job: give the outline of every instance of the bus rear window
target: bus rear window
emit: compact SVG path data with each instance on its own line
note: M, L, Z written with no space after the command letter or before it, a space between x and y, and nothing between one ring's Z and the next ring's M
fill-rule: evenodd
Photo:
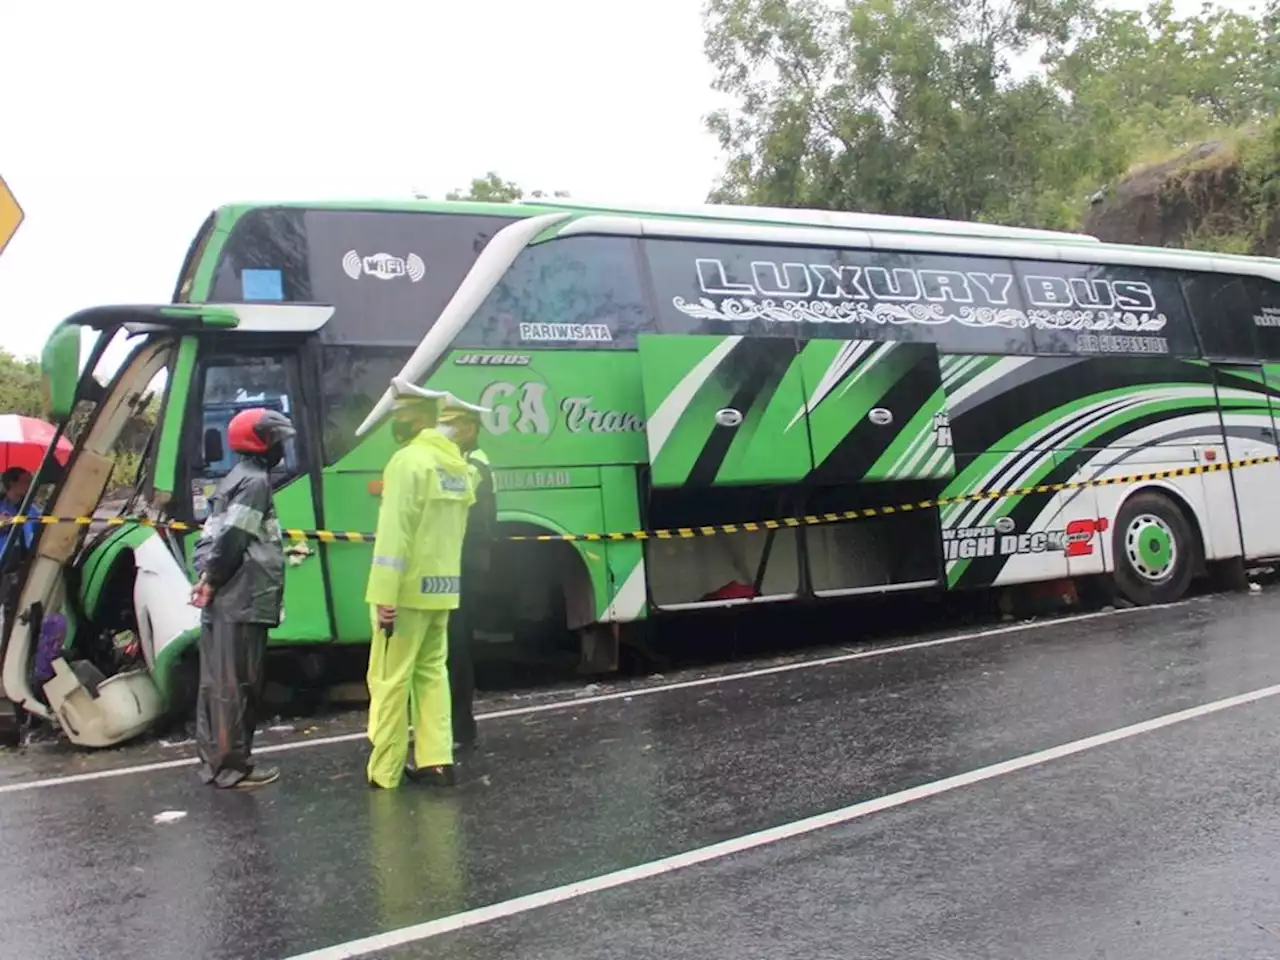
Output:
M322 334L329 343L415 346L439 315L492 236L515 218L422 212L287 208L265 208L247 212L232 230L218 267L212 299L220 302L279 301L331 303L337 309Z

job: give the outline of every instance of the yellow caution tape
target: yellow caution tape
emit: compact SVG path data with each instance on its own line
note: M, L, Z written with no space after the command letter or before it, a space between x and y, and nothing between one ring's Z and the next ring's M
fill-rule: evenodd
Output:
M595 542L684 539L832 524L970 502L1175 478L1280 462L1280 456L1272 455L1096 479L1065 482L979 492L957 496L767 520L663 529L603 533L520 535L505 537L511 541ZM17 526L29 522L115 527L130 525L179 531L197 531L199 526L178 521L162 521L140 516L127 516L107 518L83 517L25 517L0 518L0 526ZM313 540L326 543L347 542L373 542L374 533L286 528L281 531L285 539L296 541Z

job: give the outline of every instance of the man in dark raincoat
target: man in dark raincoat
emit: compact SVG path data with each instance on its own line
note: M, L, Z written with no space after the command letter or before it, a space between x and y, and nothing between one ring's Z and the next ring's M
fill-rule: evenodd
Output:
M257 408L239 412L227 427L228 444L240 459L220 484L210 503L210 513L195 549L195 563L200 579L192 593L192 603L203 610L199 645L200 673L197 712L197 741L202 781L223 788L251 788L275 782L279 774L275 768L254 767L251 751L263 681L268 630L281 622L285 561L282 533L274 507L270 470L283 459L285 444L296 432L289 419L279 412Z
M471 468L476 500L469 511L461 557L462 574L459 607L450 614L448 625L448 673L450 685L452 727L455 750L471 751L476 746L477 726L473 711L474 691L474 669L472 648L478 612L481 606L492 563L492 546L497 523L496 497L489 458L478 444L483 417L470 406L450 405L441 413L439 430L459 447Z

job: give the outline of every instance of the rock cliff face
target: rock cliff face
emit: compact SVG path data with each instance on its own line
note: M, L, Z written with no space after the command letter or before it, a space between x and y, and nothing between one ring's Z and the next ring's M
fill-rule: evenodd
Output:
M1267 129L1246 133L1235 139L1205 141L1164 162L1137 167L1098 194L1084 219L1083 230L1105 241L1155 246L1184 247L1232 253L1280 256L1280 123L1273 122Z

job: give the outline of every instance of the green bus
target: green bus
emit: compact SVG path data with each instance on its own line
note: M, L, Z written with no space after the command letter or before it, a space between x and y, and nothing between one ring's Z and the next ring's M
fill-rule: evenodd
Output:
M222 431L237 409L266 404L289 413L300 431L276 474L281 524L301 533L286 569L285 618L271 640L310 671L369 641L363 597L383 468L394 447L383 415L390 378L401 374L487 406L483 443L495 466L502 537L480 628L496 636L577 635L588 668L615 668L620 636L658 612L901 591L953 591L1079 577L1108 577L1133 603L1169 602L1212 565L1280 555L1280 514L1268 493L1280 477L1272 409L1280 377L1280 262L1113 245L1075 234L871 215L729 207L676 210L556 202L534 205L417 202L235 205L215 210L194 239L170 304L92 308L69 318L50 336L42 358L50 415L75 437L66 467L47 462L32 487L48 517L30 554L6 557L1 685L9 702L57 722L74 743L103 747L135 736L191 699L198 612L188 605L189 554L209 493L230 466ZM125 515L150 517L89 526L73 522L99 511L118 436L151 393L158 417ZM51 679L32 676L41 628L53 612L66 617L67 635ZM124 341L128 358L110 370L102 358ZM113 640L122 630L139 640L130 657ZM82 361L82 330L98 334Z

